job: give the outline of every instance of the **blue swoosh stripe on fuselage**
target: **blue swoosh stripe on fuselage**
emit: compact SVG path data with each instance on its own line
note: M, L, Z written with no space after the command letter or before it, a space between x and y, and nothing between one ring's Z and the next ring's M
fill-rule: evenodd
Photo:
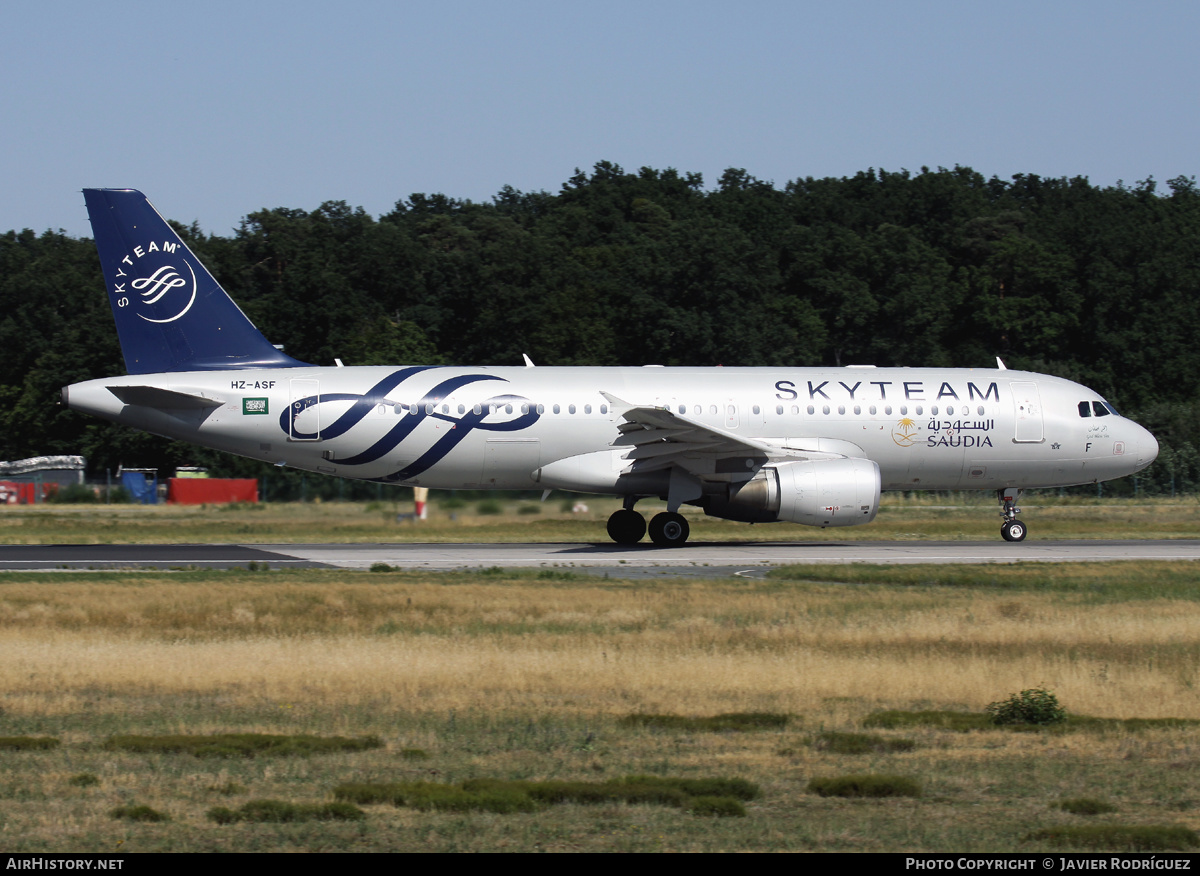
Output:
M416 415L409 414L370 447L351 457L330 459L330 461L342 465L360 465L375 461L391 451L421 423L429 416L462 424L468 417L475 418L474 412L465 415L461 421L437 414L426 414L424 410L425 406L435 400L439 400L464 385L487 380L501 380L501 378L488 375L472 374L474 375L461 375L442 382L427 392L416 408Z

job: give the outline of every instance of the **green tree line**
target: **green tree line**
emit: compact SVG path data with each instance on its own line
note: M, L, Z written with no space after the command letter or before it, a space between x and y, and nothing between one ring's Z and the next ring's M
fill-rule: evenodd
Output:
M1097 188L1084 178L986 177L969 168L890 172L871 169L846 178L798 179L779 187L732 168L708 189L699 174L644 168L634 173L604 161L569 178L557 193L502 190L488 203L414 193L379 218L335 200L309 211L274 207L249 214L231 237L206 234L194 224L178 231L269 339L300 359L319 364L518 364L524 352L543 365L889 365L993 367L996 355L1013 367L1064 376L1088 384L1153 430L1163 446L1160 461L1139 480L1147 491L1200 489L1200 344L1200 191L1190 177ZM104 424L57 406L61 385L124 371L96 253L90 239L26 230L0 234L0 459L48 453L83 453L95 471L118 465L207 464L219 472L259 473L257 465Z

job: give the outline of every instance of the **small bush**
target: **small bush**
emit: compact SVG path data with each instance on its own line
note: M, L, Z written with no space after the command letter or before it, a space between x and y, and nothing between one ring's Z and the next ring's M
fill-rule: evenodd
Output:
M518 514L523 516L536 515L540 515L542 511L541 507L536 504L524 504L518 507Z
M498 501L489 499L479 502L476 507L476 513L481 516L491 516L503 514L503 507Z
M673 778L640 775L609 780L606 785L618 787L641 785L661 785L679 790L691 797L709 796L734 798L747 801L755 799L760 795L760 788L755 784L744 779L718 777L693 779Z
M1154 826L1089 825L1085 826L1063 826L1040 829L1026 836L1027 840L1044 841L1056 846L1091 848L1121 851L1154 851L1191 849L1200 844L1200 838L1195 831L1182 826Z
M100 785L100 780L96 775L89 773L80 773L68 779L68 784L79 787L90 787Z
M93 504L98 502L99 498L93 488L80 483L75 483L56 488L48 492L45 498L48 503L63 504Z
M749 731L767 729L781 729L790 721L790 715L774 713L727 713L709 717L688 717L669 714L655 714L635 713L622 718L619 723L624 726L641 726L655 729L712 732Z
M1063 722L1066 717L1066 710L1060 706L1056 697L1052 692L1043 688L1026 689L1017 694L1010 695L1009 699L989 704L985 709L992 723L998 725L1026 724L1040 726L1045 726Z
M239 814L233 810L226 807L213 807L207 813L207 818L212 821L220 825L224 825L236 823L240 820Z
M271 799L251 800L235 811L224 807L215 807L206 814L209 819L219 824L230 824L238 822L263 823L289 823L313 821L356 821L365 819L365 813L356 806L345 802L338 802L322 804L297 804Z
M114 736L105 741L104 747L109 750L122 750L140 753L185 753L200 757L308 756L316 754L362 751L382 747L382 740L375 736L354 738L293 735L244 734L216 734L208 736L168 735L162 736Z
M824 797L843 797L850 798L867 797L874 798L897 797L919 797L921 793L920 785L914 780L903 776L871 774L824 778L814 778L809 782L808 790Z
M536 782L481 778L468 780L459 785L428 783L346 783L334 789L335 799L366 805L386 803L419 809L442 811L485 811L504 813L537 811L538 807L568 803L590 805L618 802L669 806L695 812L697 800L724 801L699 804L707 815L738 814L732 810L740 807L738 800L754 800L760 793L758 786L742 779L719 778L684 779L652 776L630 776L601 782L562 780Z
M910 739L885 737L877 735L829 731L817 735L812 742L813 748L838 754L854 754L887 753L911 751L916 747L916 742Z
M114 808L109 815L115 819L119 819L147 823L166 822L171 820L168 815L145 805L128 805Z
M376 562L371 565L369 569L370 572L389 572L398 571L398 568L383 562Z
M732 798L703 796L692 798L688 808L691 813L698 816L733 817L746 817L745 807L737 800Z
M61 744L59 739L52 737L41 737L18 736L14 737L0 737L0 750L21 751L49 750L58 748Z
M417 748L406 748L400 750L399 755L402 759L409 760L427 760L430 756L425 750Z
M464 812L469 811L487 811L501 814L536 811L535 801L520 787L520 783L509 783L485 780L477 783L465 783L461 786L425 782L403 783L354 783L344 784L334 789L335 799L367 805L385 803L423 810Z
M1116 812L1117 808L1106 801L1093 798L1072 798L1063 800L1056 804L1057 808L1075 815L1088 816Z
M863 728L895 729L914 726L925 726L961 732L980 730L994 730L999 727L1012 732L1048 731L1055 732L1138 732L1150 729L1173 729L1200 726L1200 720L1175 718L1130 719L1100 718L1068 713L1060 723L1045 725L1028 723L994 724L989 714L931 710L919 711L889 710L871 713L862 722Z

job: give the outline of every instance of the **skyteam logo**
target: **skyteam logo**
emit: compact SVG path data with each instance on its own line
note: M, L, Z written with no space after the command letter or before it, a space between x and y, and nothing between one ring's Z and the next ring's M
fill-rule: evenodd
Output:
M191 265L178 250L180 246L177 242L164 241L161 246L154 240L147 245L139 245L121 260L115 279L113 291L116 307L123 308L133 305L138 316L147 322L162 324L174 322L189 312L195 302L197 294L196 275ZM167 263L163 257L176 256ZM178 268L175 263L182 264L183 268Z

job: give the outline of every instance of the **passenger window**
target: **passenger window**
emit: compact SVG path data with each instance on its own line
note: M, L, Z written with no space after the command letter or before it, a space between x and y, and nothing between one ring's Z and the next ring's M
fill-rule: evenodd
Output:
M543 404L536 404L536 414L541 415L545 413L545 409Z
M954 406L946 406L945 412L947 416L953 416L954 412Z
M461 415L465 413L465 406L461 404L459 404L457 409L457 413Z
M1096 417L1100 417L1109 415L1109 411L1104 406L1101 402L1093 402L1092 406Z
M447 404L443 404L442 407L442 413L444 414L448 414L449 412L449 407Z
M395 404L393 410L395 414L399 415L403 413L403 406L400 404Z
M607 414L608 412L607 405L603 404L600 407L600 413L603 414Z
M680 404L678 407L678 414L682 415L686 414L686 405Z
M529 414L530 409L528 404L522 404L521 409L521 414Z
M877 407L875 405L871 405L869 408L869 414L873 416L876 415L877 411Z
M572 404L568 406L568 411L571 415L576 413L576 405Z
M977 415L982 416L986 415L985 414L985 410L983 406L982 405L977 407Z
M931 407L930 412L931 416L938 416L938 406L935 405Z
M702 415L702 406L698 405L695 405L693 410L695 415Z
M891 416L892 414L892 406L888 405L884 407L884 412L886 416Z
M830 406L826 405L822 407L822 411L824 415L828 415L830 412Z
M856 415L860 415L861 413L861 406L857 405L855 405L853 409L853 413Z
M426 415L432 415L434 410L434 405L431 403L427 403L425 407L425 411Z
M807 412L809 415L813 415L815 413L815 409L813 405L809 405L808 407L807 405Z
M588 404L584 406L584 413L587 414L591 414L592 412L592 408L590 404Z
M511 404L507 404L506 406L505 404L505 413L508 414L512 414L513 410L513 406Z
M908 410L906 405L902 405L899 410L901 416L907 416Z
M846 410L845 406L839 404L838 409L838 414L840 415L844 415L846 411Z
M752 413L755 415L759 415L761 411L760 405L752 405Z
M709 411L710 415L715 415L718 413L718 409L716 405L710 405Z
M554 406L553 404L553 413L556 414L560 414L561 412L561 408L559 404L555 404Z
M779 415L783 415L784 411L784 407L782 405L778 405L776 408L776 414Z

